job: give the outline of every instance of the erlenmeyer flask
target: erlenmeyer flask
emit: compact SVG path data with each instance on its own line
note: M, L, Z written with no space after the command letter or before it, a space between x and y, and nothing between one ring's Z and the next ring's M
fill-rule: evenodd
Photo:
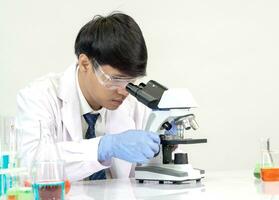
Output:
M65 180L64 166L64 162L60 158L58 149L54 141L54 135L55 131L54 124L50 122L51 123L45 123L39 122L40 128L40 140L38 145L37 150L34 156L31 172L32 180L32 184L34 195L34 200L64 200Z

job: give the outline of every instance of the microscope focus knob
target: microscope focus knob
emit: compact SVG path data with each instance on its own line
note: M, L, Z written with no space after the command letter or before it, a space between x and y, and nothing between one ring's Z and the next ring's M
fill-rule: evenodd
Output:
M188 164L188 158L187 153L175 153L174 156L174 164Z

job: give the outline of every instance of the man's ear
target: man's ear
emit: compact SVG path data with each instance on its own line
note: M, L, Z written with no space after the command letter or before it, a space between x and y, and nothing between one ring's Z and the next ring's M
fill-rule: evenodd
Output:
M79 69L84 72L87 72L91 67L91 63L89 58L84 54L80 54L78 59Z

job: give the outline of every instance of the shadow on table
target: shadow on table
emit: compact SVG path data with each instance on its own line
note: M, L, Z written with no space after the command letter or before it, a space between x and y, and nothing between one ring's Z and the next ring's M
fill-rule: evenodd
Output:
M182 184L160 184L156 182L146 182L142 184L137 182L133 179L114 179L109 181L87 181L76 183L69 194L70 200L79 198L80 199L88 200L111 199L127 199L131 200L136 199L168 199L171 197L178 197L187 195L192 194L198 194L205 191L205 187L202 183L190 182ZM84 197L79 196L77 195L84 195Z

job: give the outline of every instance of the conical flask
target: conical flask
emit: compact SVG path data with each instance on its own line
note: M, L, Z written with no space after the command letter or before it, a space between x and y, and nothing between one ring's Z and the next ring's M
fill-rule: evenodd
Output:
M58 149L54 141L54 137L55 131L54 123L48 122L50 123L42 123L40 120L39 124L40 136L40 140L33 160L31 172L33 192L34 192L34 200L64 200L65 181L64 164L60 157Z

